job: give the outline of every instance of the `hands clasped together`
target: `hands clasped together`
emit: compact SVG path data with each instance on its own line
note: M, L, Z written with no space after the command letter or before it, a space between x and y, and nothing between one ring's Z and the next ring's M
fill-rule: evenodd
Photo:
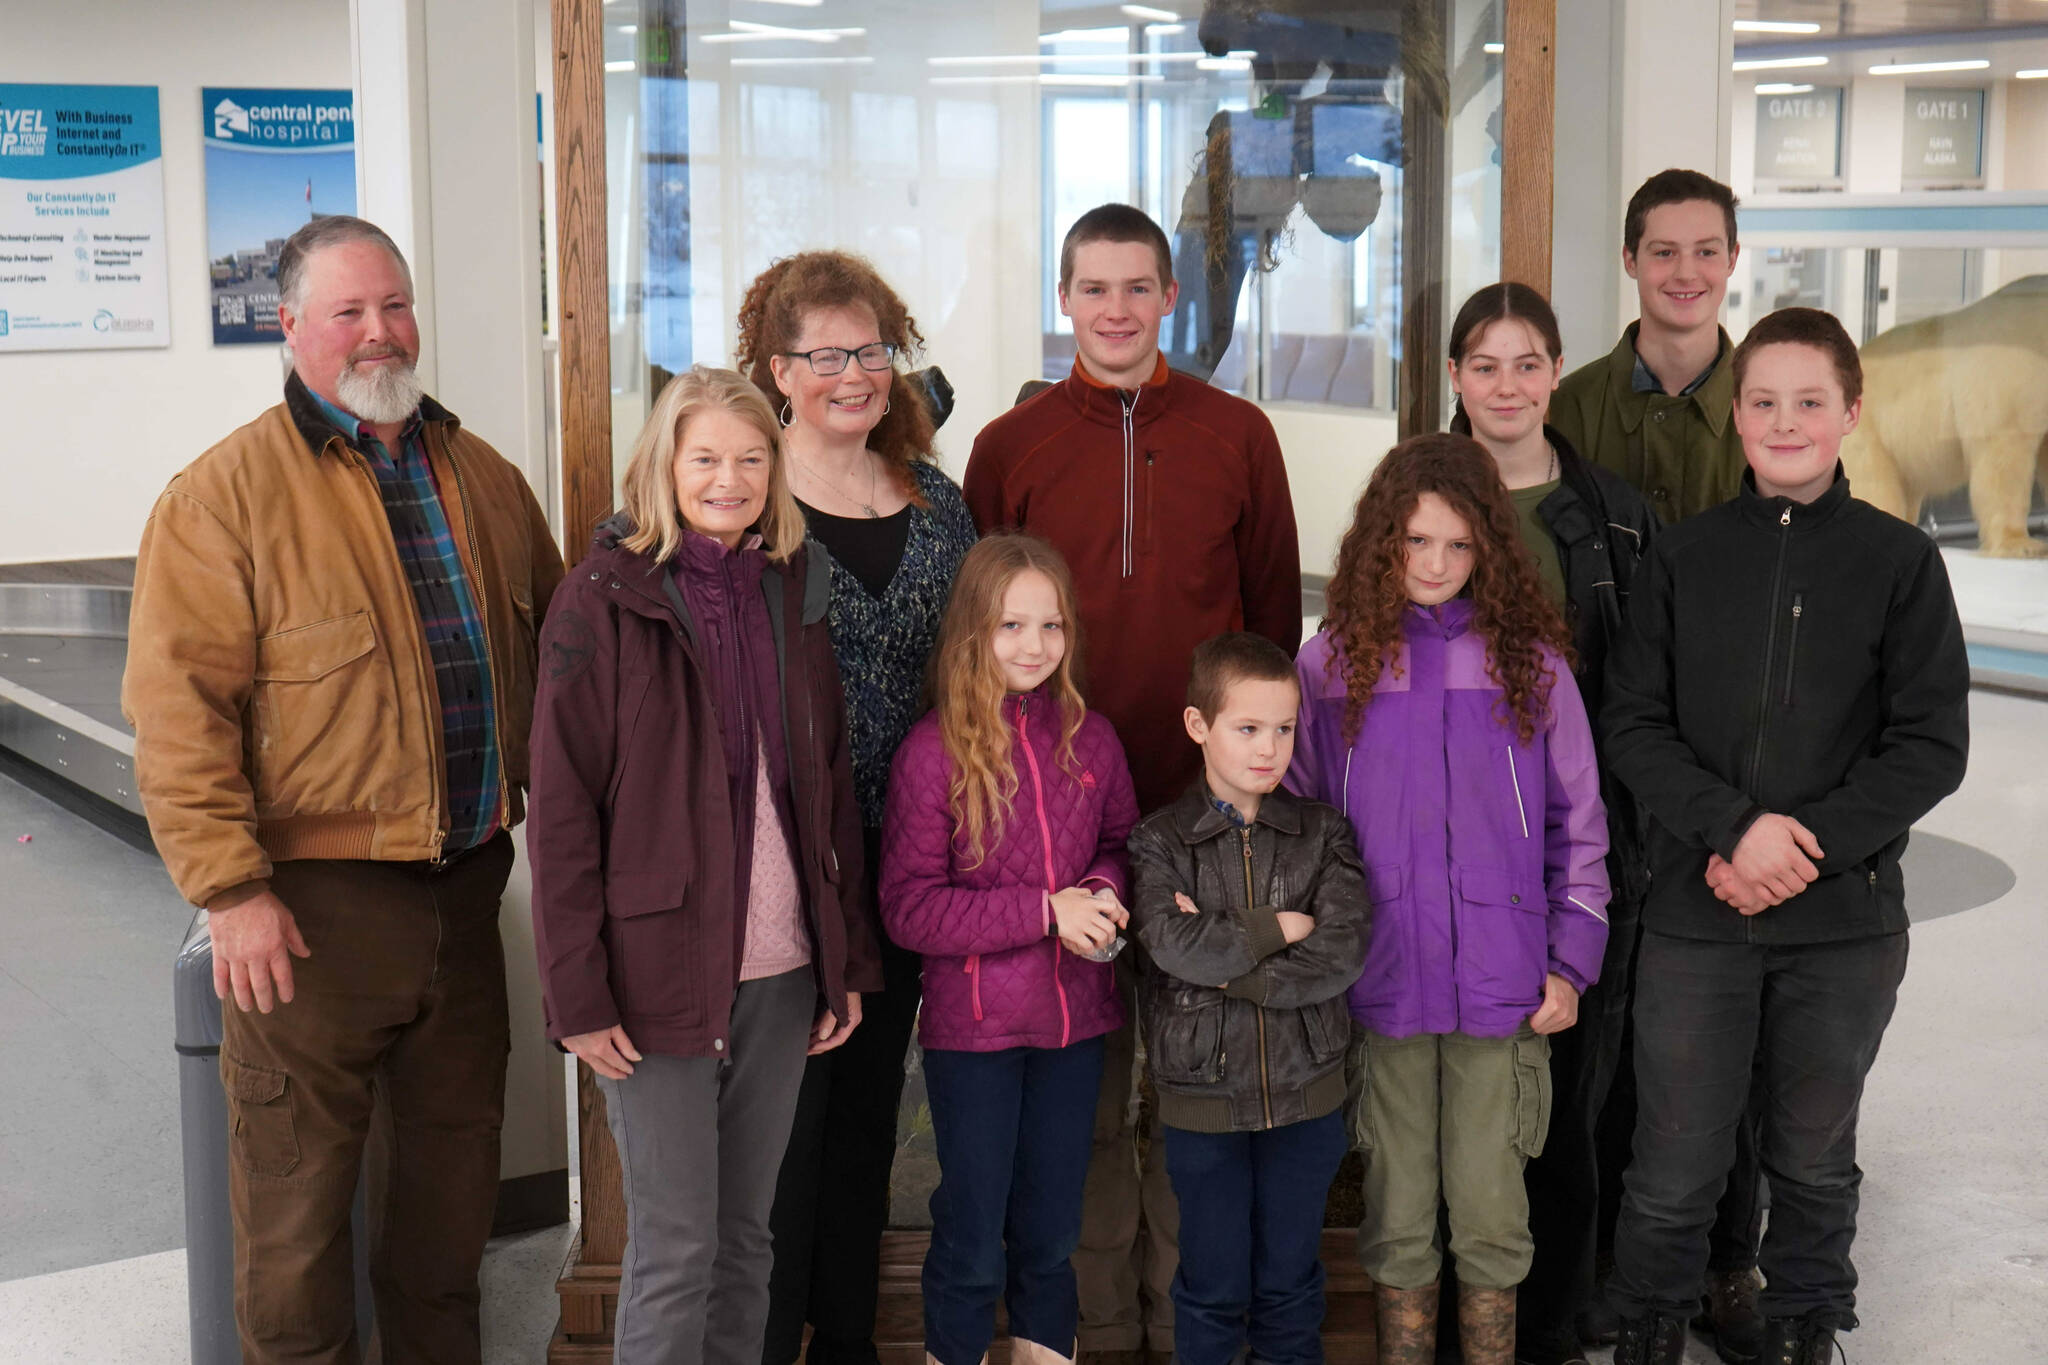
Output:
M1819 874L1813 860L1825 856L1815 836L1798 820L1780 814L1760 815L1739 840L1732 862L1711 854L1705 877L1716 897L1746 915L1756 915L1802 892Z

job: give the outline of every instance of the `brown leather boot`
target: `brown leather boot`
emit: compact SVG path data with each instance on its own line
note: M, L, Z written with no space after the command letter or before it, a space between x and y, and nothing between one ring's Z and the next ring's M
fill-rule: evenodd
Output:
M1514 1365L1517 1289L1490 1289L1460 1284L1457 1311L1464 1365Z
M1377 1284L1375 1292L1379 1348L1377 1365L1433 1365L1435 1350L1439 1285L1433 1284L1421 1288L1405 1290Z

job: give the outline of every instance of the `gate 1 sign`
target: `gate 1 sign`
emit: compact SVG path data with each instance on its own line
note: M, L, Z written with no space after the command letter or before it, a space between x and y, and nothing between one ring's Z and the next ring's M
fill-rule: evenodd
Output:
M0 352L161 347L170 343L158 89L142 86L0 84Z
M206 88L202 90L207 221L207 251L214 344L281 343L276 276L278 253L292 233L315 217L356 213L353 102L350 90L251 89Z
M1902 176L1906 182L1937 182L1956 185L1982 184L1984 90L1980 89L1908 88L1904 92L1904 138Z
M1755 177L1760 181L1806 185L1839 185L1843 96L1842 87L1816 87L1797 93L1761 94L1757 96Z

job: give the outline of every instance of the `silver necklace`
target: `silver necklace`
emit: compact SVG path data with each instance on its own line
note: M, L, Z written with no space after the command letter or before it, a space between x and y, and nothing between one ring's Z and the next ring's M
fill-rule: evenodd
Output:
M881 515L873 503L876 493L876 474L872 455L865 451L870 477L870 487L867 501L847 492L842 485L826 476L806 460L797 457L796 462L812 477L830 487L843 498L859 507L866 516L877 520Z

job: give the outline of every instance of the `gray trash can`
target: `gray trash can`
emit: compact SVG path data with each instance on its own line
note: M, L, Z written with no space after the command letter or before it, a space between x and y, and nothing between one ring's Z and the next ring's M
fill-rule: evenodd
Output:
M174 966L175 1048L178 1056L192 1365L240 1365L241 1358L234 1318L233 1245L228 1196L228 1111L219 1071L219 1053L223 1036L222 1005L213 990L211 944L204 910L196 912ZM374 1317L367 1267L367 1229L364 1187L359 1183L352 1222L355 1253L355 1305L360 1342L367 1351Z

